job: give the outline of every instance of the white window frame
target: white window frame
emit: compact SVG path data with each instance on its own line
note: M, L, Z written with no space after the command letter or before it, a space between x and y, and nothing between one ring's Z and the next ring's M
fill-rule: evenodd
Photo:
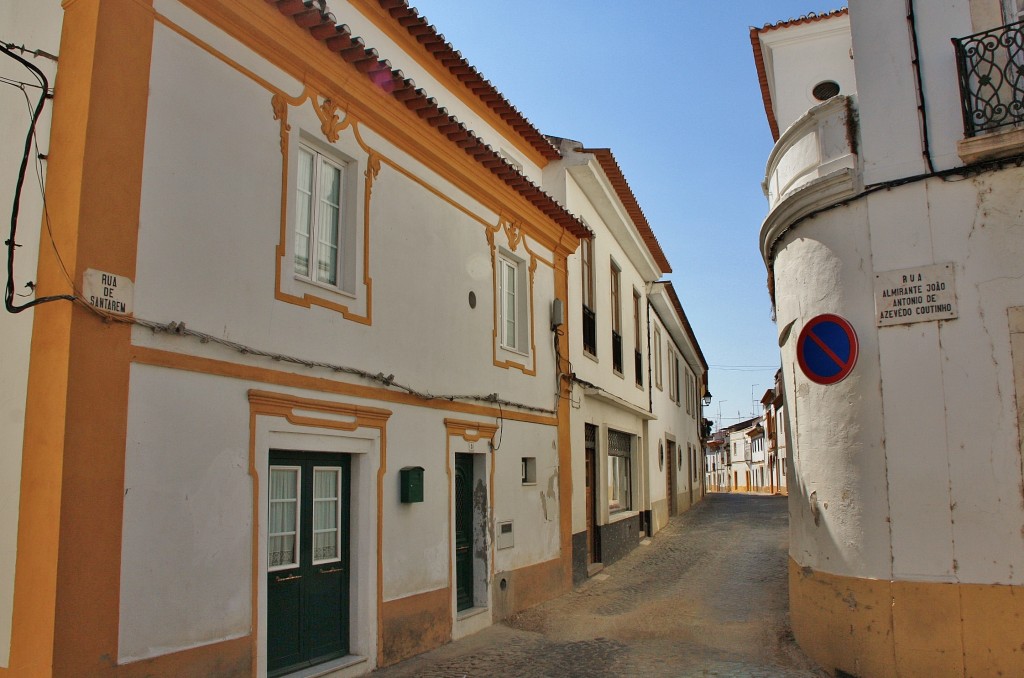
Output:
M621 299L621 269L613 259L610 263L610 302L612 326L612 331L619 335L622 340Z
M1004 23L1007 24L1014 23L1024 18L1024 0L1001 0Z
M683 391L683 398L685 406L685 411L688 416L691 412L690 390L689 388L690 382L690 376L688 368L684 367L682 371Z
M594 249L593 236L588 236L580 240L581 283L582 287L581 294L581 301L583 305L596 315L595 291L594 276Z
M682 401L679 390L681 385L679 382L679 355L677 355L670 345L669 349L669 399L673 401L679 407Z
M654 363L655 385L659 390L663 390L662 344L661 332L659 327L655 325L654 332L654 338L653 345L654 353L653 357Z
M504 253L499 253L496 258L498 283L497 287L498 303L499 343L501 348L522 354L527 354L528 301L526 297L528 288L525 272L525 263ZM509 272L515 285L510 300L506 288Z
M268 475L268 484L275 470L283 471L294 470L296 478L295 496L294 500L275 500L268 496L268 511L267 518L268 522L267 543L267 568L269 572L292 569L300 566L301 511L302 498L301 494L302 482L301 466L283 465L272 465ZM294 541L293 550L294 557L293 562L271 566L269 562L270 556L269 544L272 537L293 534L289 532L273 533L269 531L270 519L269 514L274 501L294 501L295 507Z
M348 186L349 163L310 144L299 142L296 160L295 186L293 192L294 207L292 233L292 270L297 279L335 291L346 291L346 280L350 277L346 268L351 237L346 226L346 216L352 196ZM307 272L299 271L299 233L300 221L298 212L306 194L305 187L298 185L299 168L304 152L312 157L311 187L308 200L310 209L309 230L307 248ZM321 204L324 200L321 191L322 176L325 166L338 170L338 193L337 218L335 223L326 225ZM334 230L337 250L333 281L321 279L319 247L325 231Z
M536 470L537 462L536 457L521 457L521 485L528 486L536 485Z
M644 383L643 374L643 351L642 340L643 336L642 329L642 297L639 291L634 286L632 300L633 305L634 339L634 354L639 353L641 357L641 361L640 372L634 375L634 382L638 388L643 388ZM632 361L635 363L635 354Z
M336 466L313 466L313 494L311 498L313 509L313 524L311 536L313 540L312 551L312 565L318 565L341 561L342 551L341 535L342 485L344 481L341 468ZM322 559L316 559L316 538L317 530L315 525L316 507L317 501L325 501L325 499L317 499L315 492L317 472L333 472L337 480L335 485L336 495L331 498L335 503L335 557Z
M608 449L606 466L608 475L607 480L608 493L607 502L609 514L615 514L633 510L633 471L635 451L637 447L636 436L625 432L609 429L606 435ZM629 438L629 450L627 454L612 453L611 442L613 434L625 436ZM620 487L620 495L624 494L624 501L613 506L613 487ZM617 481L620 477L616 471L621 465L625 470L625 484L613 484L613 476Z

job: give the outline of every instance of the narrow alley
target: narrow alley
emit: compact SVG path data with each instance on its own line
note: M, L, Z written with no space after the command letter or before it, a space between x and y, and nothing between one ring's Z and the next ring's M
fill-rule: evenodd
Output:
M786 560L788 533L786 498L737 494L710 494L690 512L674 518L670 525L623 560L605 569L572 593L529 610L476 634L375 674L381 678L443 678L497 676L521 677L574 676L669 676L804 677L823 676L796 646L789 631L786 586Z

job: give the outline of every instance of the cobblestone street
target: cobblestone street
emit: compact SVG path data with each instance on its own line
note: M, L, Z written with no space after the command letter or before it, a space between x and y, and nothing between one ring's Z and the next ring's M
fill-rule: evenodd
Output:
M786 498L765 496L712 494L688 513L677 517L653 539L568 594L531 609L472 636L374 674L382 678L429 678L609 676L715 676L767 678L809 678L828 675L814 667L794 643L789 630L786 569L788 536Z

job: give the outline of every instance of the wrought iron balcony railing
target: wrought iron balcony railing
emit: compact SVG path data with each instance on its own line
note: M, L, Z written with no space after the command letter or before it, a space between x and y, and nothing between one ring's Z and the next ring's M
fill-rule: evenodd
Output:
M995 29L953 40L957 60L962 106L966 137L973 137L978 133L1024 122L1024 20Z
M583 312L583 320L582 324L583 332L583 344L584 350L595 356L597 355L596 328L596 314L590 309L585 304L582 308Z
M613 370L619 374L623 373L622 339L622 337L613 330L612 333L612 360Z

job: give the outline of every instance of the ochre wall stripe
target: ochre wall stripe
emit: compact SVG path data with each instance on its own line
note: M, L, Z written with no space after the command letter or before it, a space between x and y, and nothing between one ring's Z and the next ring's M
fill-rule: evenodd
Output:
M570 590L572 583L572 500L573 486L571 432L569 404L571 399L571 384L567 379L561 378L557 387L561 396L558 400L557 419L559 472L558 476L559 492L559 515L562 580L563 590ZM556 296L561 299L568 300L568 281L567 258L564 252L560 250L556 252L555 278ZM566 313L557 344L558 374L562 373L562 360L568 366L570 326L571 313Z
M26 414L10 675L100 675L113 669L117 654L122 500L130 327L105 324L93 313L64 301L38 306L34 315ZM134 277L152 32L152 7L144 0L78 0L66 3L55 92L46 195L54 248L41 248L37 275L38 295L68 293L71 287L53 253L57 250L77 286L86 267Z
M60 211L53 228L78 245L76 252L63 258L77 284L88 267L135 278L135 271L154 16L150 2L138 0L77 0L66 5L54 117L49 183L79 188L78 201L47 200ZM54 639L53 670L56 675L100 675L114 672L118 652L121 537L128 398L130 327L106 323L78 305L72 310L68 368ZM66 159L57 153L68 136L85 143L80 156Z
M396 404L402 404L487 417L504 419L551 426L556 426L558 420L554 417L462 402L453 402L442 398L427 400L404 392L281 371L139 346L131 346L131 361L135 363L227 377L257 382L376 400Z

